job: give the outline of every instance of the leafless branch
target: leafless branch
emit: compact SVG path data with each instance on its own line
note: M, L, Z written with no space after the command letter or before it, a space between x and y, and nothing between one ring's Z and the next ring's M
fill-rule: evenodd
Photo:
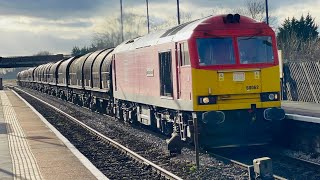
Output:
M265 4L263 0L246 0L245 3L247 9L249 13L252 18L258 20L258 21L262 21L264 18L265 8Z

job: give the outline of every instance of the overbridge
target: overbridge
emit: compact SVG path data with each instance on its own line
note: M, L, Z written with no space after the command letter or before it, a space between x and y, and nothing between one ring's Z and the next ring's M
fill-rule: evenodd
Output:
M62 59L64 59L64 55L62 54L58 54L56 55L47 55L33 56L29 56L11 57L0 57L0 68L8 68L27 67L32 67L36 66L50 62L56 62Z

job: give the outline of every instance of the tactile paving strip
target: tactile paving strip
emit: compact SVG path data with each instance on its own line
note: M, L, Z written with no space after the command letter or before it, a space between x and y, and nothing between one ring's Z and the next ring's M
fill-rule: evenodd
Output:
M2 100L3 109L4 117L5 121L10 128L10 133L8 133L8 137L10 152L12 159L13 167L14 179L35 180L42 179L40 171L35 159L31 151L25 135L19 123L14 110L5 92L0 90L1 101Z

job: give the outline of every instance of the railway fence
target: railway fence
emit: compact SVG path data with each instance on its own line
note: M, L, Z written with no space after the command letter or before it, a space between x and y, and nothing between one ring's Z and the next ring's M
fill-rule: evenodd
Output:
M282 92L282 100L297 101L320 103L320 61L309 61L305 62L288 62L283 64Z

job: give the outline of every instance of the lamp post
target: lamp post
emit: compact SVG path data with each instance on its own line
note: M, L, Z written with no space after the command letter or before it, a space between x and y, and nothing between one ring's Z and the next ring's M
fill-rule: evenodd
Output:
M269 25L269 21L268 10L268 0L265 0L266 12L266 20L268 25Z
M177 0L177 15L178 21L178 25L180 25L180 17L179 4L179 0Z
M148 0L146 0L147 12L147 21L148 31L148 35L150 31L149 17L149 13L148 4Z
M124 41L123 28L123 13L122 4L122 0L120 0L120 7L121 13L120 17L121 23L121 35L122 43Z

